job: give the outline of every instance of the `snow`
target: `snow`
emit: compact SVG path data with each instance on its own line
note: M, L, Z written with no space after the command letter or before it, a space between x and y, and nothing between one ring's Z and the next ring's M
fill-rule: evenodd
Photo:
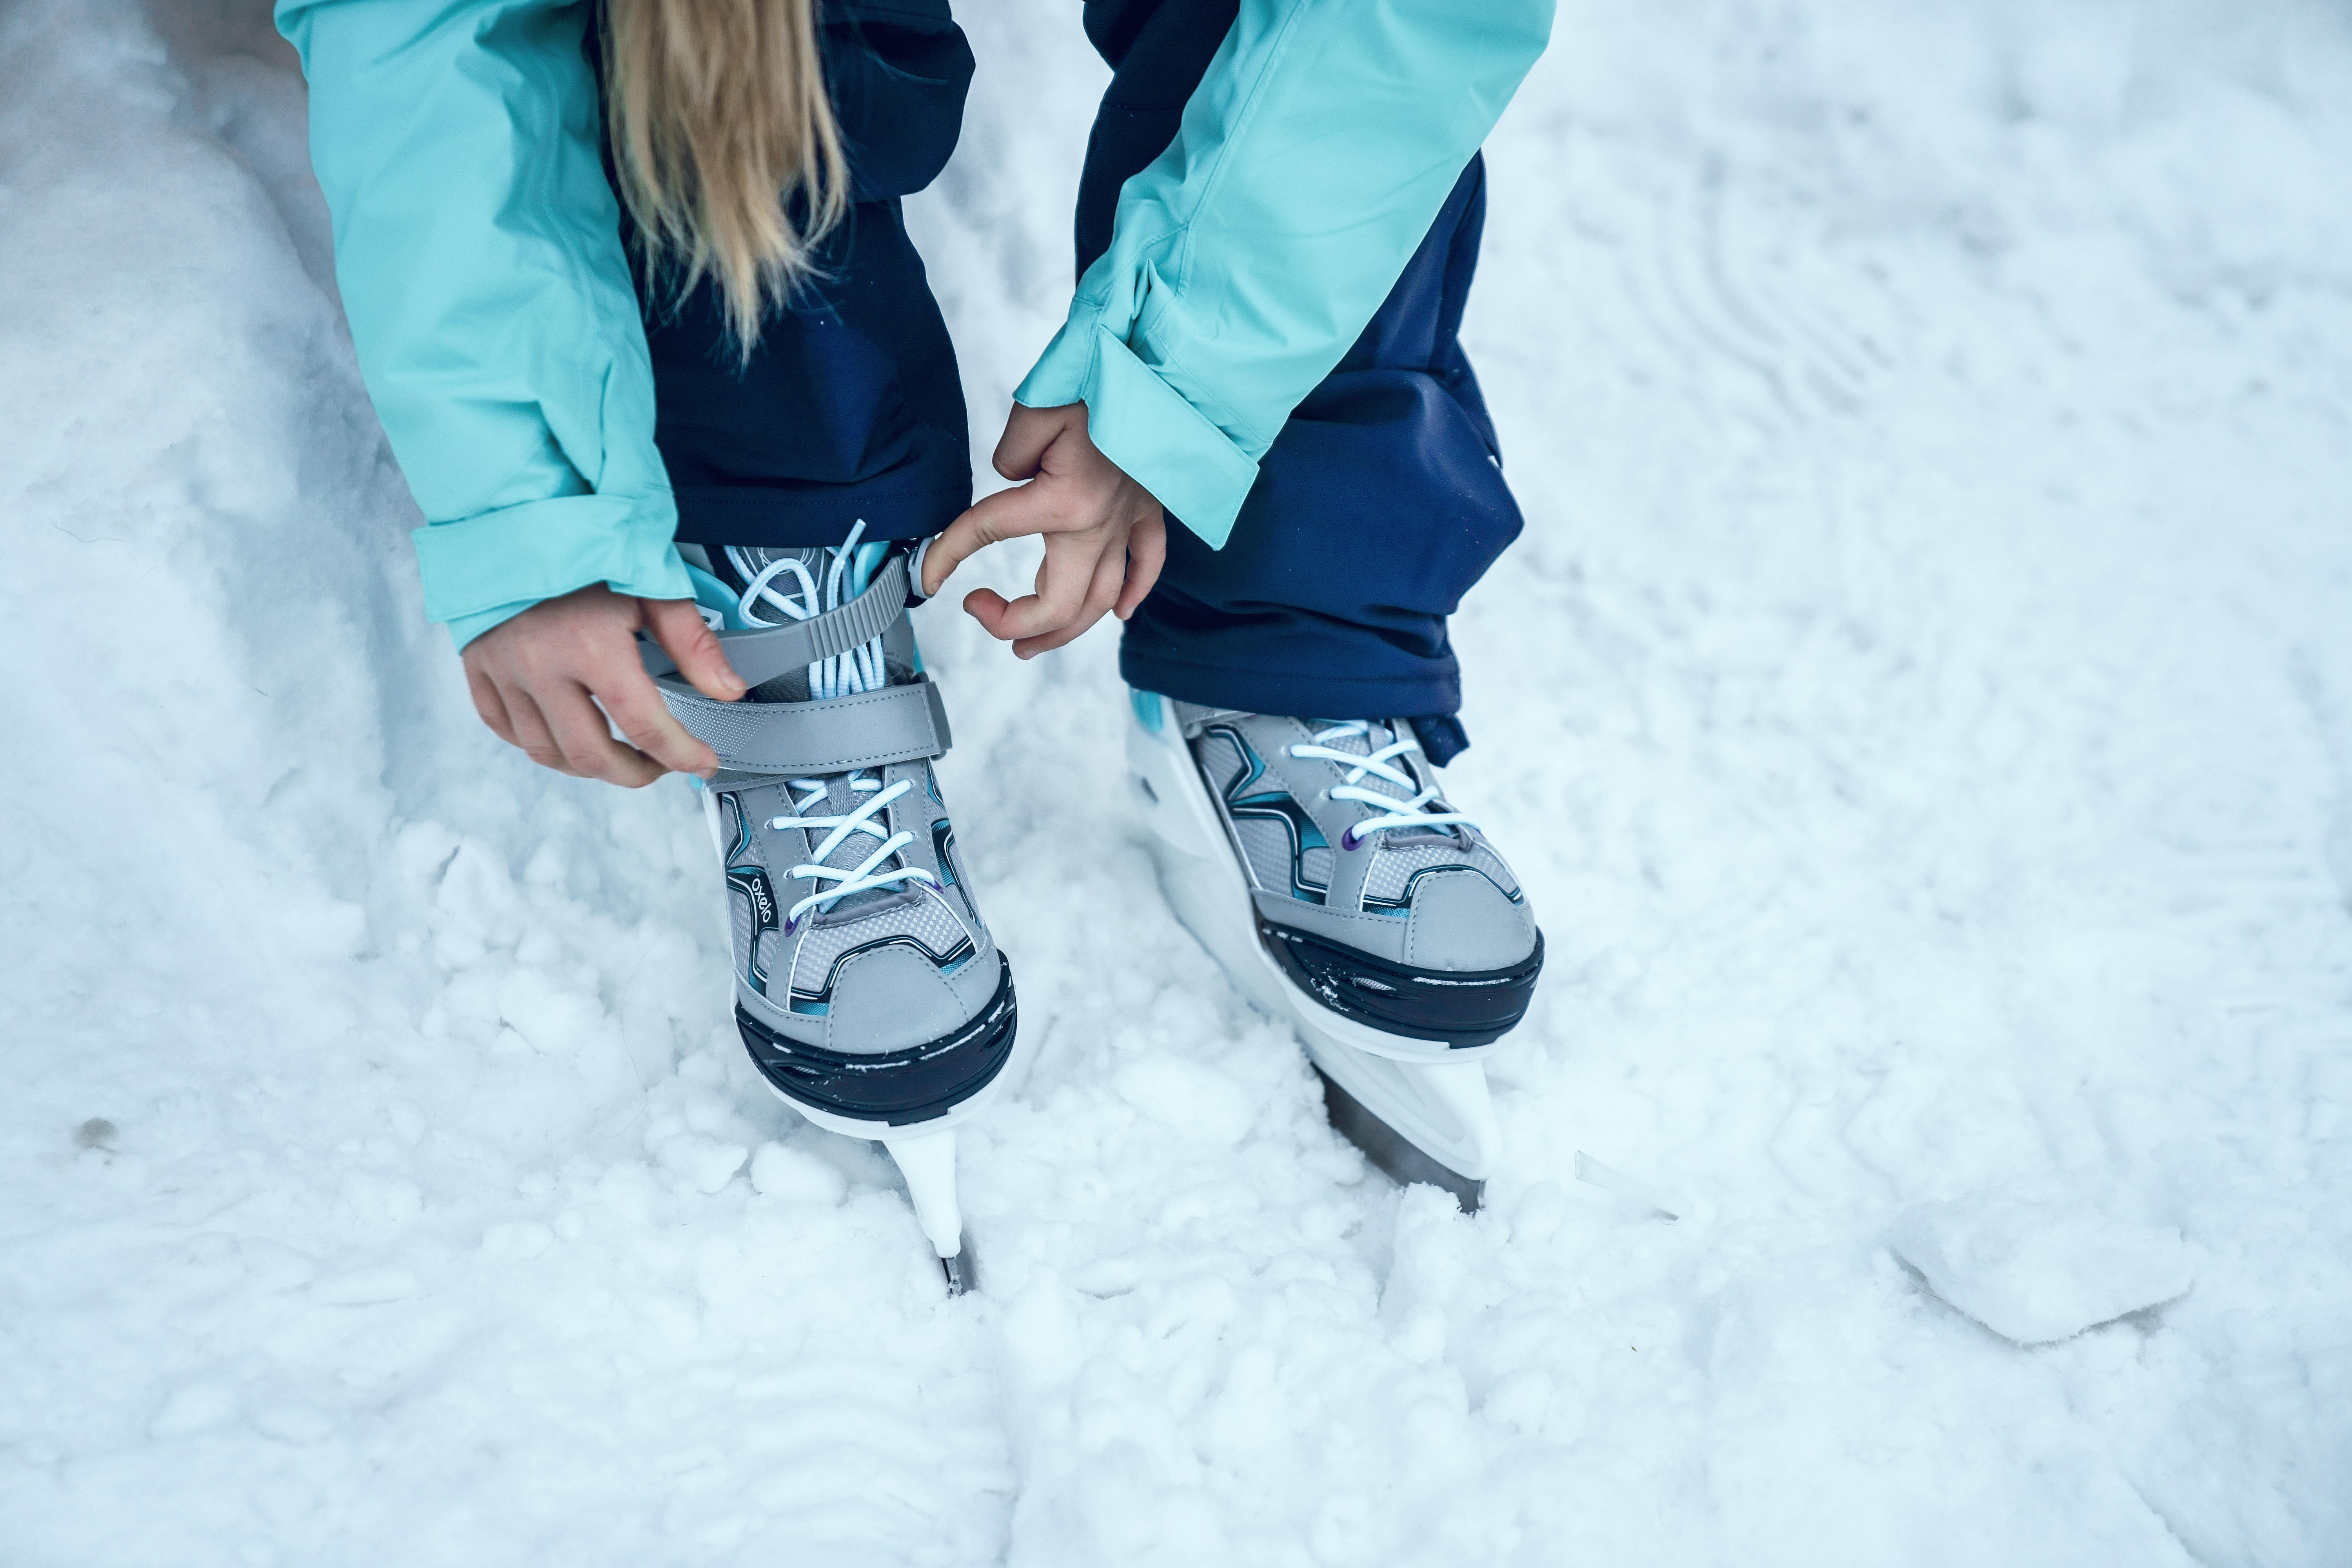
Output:
M1331 1134L1295 1045L1240 1003L1157 900L1123 795L1110 638L1020 665L942 605L920 627L960 737L943 773L987 911L1014 963L1035 1055L962 1157L983 1292L949 1302L884 1156L801 1125L758 1086L728 1027L717 889L687 788L625 794L537 773L481 730L413 581L410 503L356 382L301 150L301 87L248 0L15 0L0 16L0 514L9 521L0 825L0 1558L13 1565L215 1563L2333 1564L2352 1546L2352 24L2320 0L1568 1L1550 53L1495 138L1488 256L1468 327L1530 528L1457 622L1475 746L1449 773L1531 887L1551 953L1536 1011L1495 1073L1511 1156L1480 1216L1387 1184ZM959 163L913 209L986 426L1066 301L1068 200L1100 71L1064 5L969 6L983 74ZM974 578L1010 585L1033 557L1006 550Z
M2130 1314L2163 1305L2189 1292L2196 1278L2179 1228L2147 1223L2082 1196L2097 1181L2062 1172L2042 1182L2047 1193L1992 1191L1912 1207L1896 1219L1889 1238L1894 1254L1917 1269L1935 1294L1997 1332L2027 1345L2053 1342Z

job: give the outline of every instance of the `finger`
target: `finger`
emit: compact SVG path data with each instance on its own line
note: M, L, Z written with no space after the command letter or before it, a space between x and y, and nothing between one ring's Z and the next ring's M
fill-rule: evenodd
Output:
M1083 403L1034 409L1016 403L1013 407L992 458L992 465L1003 478L1018 480L1031 479L1040 470L1045 452L1075 418L1083 429L1087 408Z
M1128 536L1125 584L1112 610L1122 622L1129 618L1155 586L1167 558L1167 535L1163 514L1155 506L1150 516L1134 526Z
M570 765L534 700L526 689L511 686L502 689L500 694L515 732L515 742L535 763L557 772L576 776L576 771Z
M1048 537L1034 595L1016 604L1007 622L1016 638L1060 631L1085 616L1106 556L1118 556L1118 551L1098 536ZM1104 611L1117 595L1115 583L1104 596Z
M966 608L993 637L1008 641L1040 636L1061 628L1080 614L1087 591L1093 565L1101 552L1099 545L1065 538L1050 538L1039 574L1036 591L1007 605L994 595L980 591L967 598Z
M503 741L511 745L519 744L511 720L495 684L488 676L469 667L466 671L469 691L478 714L488 728Z
M1060 627L1042 635L1015 640L1012 650L1025 659L1071 643L1093 627L1117 604L1127 567L1123 550L1107 549L1099 556L1076 614Z
M717 770L719 761L711 747L688 731L669 710L654 683L639 665L633 664L602 674L591 684L592 694L633 745L667 769L709 778Z
M966 613L982 624L984 629L992 628L996 619L1003 615L1009 602L992 589L982 588L973 590L964 597L962 606Z
M1046 523L1039 517L1041 498L1033 495L1034 484L997 492L985 498L961 514L934 539L924 559L924 596L935 596L956 569L975 552L1004 540L1042 531Z
M641 600L647 629L677 665L680 672L700 693L716 700L735 701L744 695L748 688L729 664L717 634L703 620L693 600ZM603 700L607 694L599 689L597 695Z
M570 767L575 773L633 788L650 783L666 770L656 762L612 737L604 712L591 700L588 688L574 682L539 696L541 711Z

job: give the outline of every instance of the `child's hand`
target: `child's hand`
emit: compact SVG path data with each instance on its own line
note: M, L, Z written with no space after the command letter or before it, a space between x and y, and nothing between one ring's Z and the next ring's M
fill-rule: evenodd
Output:
M691 600L647 600L620 595L599 584L535 605L477 637L464 649L463 661L476 707L488 728L545 767L634 789L672 770L709 776L717 768L717 755L671 716L639 657L633 636L641 625L650 630L698 690L717 700L735 700L746 690ZM605 716L634 743L614 740Z
M1085 404L1048 408L1013 407L992 461L1001 475L1030 482L986 498L958 518L931 545L925 558L923 591L933 595L965 558L987 545L1027 534L1044 534L1045 555L1032 595L1009 603L993 590L977 589L964 598L963 607L994 637L1013 642L1015 655L1026 658L1073 641L1108 611L1126 620L1150 592L1166 558L1165 527L1160 502L1101 453L1089 439Z

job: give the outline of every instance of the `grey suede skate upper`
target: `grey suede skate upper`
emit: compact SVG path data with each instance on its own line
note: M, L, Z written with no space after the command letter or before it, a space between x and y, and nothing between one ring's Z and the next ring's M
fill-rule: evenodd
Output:
M1527 959L1538 941L1534 918L1514 873L1475 826L1463 822L1408 826L1397 809L1347 796L1359 793L1383 796L1417 816L1458 815L1444 802L1408 726L1395 721L1344 722L1222 710L1171 703L1250 878L1256 907L1264 918L1410 967L1449 972L1496 971ZM1384 775L1403 773L1410 788Z

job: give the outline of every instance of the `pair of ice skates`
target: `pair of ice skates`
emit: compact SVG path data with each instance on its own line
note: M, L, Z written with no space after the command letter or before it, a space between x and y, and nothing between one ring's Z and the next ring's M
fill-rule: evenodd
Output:
M883 1142L905 1176L919 1223L955 1292L974 1283L954 1180L955 1131L1004 1080L1018 1033L1011 970L981 919L931 765L951 742L937 689L923 677L907 612L920 558L853 537L840 551L728 551L694 571L698 598L751 696L733 705L701 699L649 640L640 646L672 711L721 758L703 801L724 869L732 924L736 1021L753 1062L779 1094L820 1128ZM1400 1181L1434 1181L1473 1209L1501 1143L1480 1058L1525 1015L1542 961L1542 940L1513 874L1468 818L1446 805L1406 721L1307 720L1201 707L1132 692L1128 763L1162 886L1177 913L1252 1002L1294 1026L1322 1078L1332 1121Z

